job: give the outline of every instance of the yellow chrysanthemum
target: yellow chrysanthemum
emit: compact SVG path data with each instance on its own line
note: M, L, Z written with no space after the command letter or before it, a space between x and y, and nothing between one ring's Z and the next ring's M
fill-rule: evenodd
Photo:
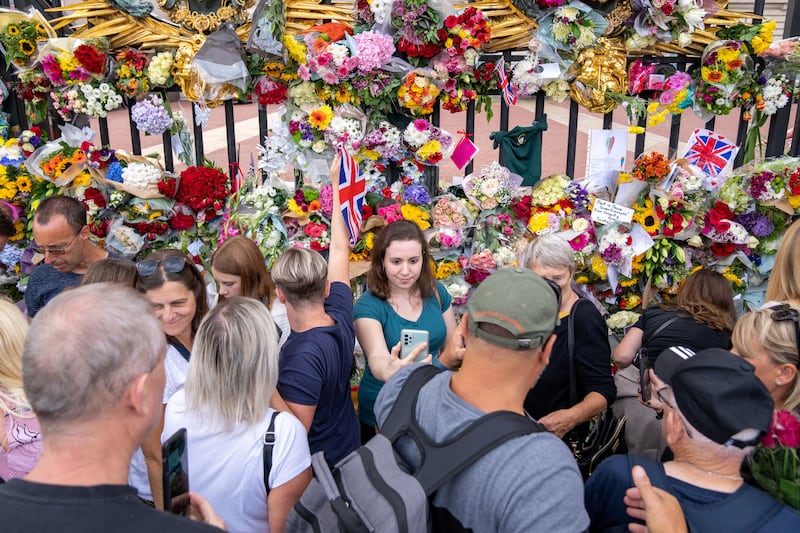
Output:
M364 235L364 245L367 250L372 250L374 245L375 235L375 233L371 232L370 232Z
M590 279L589 276L583 273L581 273L576 275L574 279L577 284L582 285L589 283Z
M401 208L401 212L404 219L414 221L423 231L431 227L430 220L430 216L425 210L410 204L404 204Z
M590 262L590 270L595 276L601 280L607 279L608 275L608 266L602 259L599 255L593 255Z
M794 196L790 196L789 195L788 200L793 209L797 210L800 206L800 195L796 195Z
M91 176L87 171L83 171L73 180L72 185L74 187L88 187L91 183Z
M528 228L533 234L538 235L543 231L549 229L549 216L547 212L539 212L533 214L530 218L528 224Z
M734 60L739 58L740 54L739 51L729 47L724 47L719 49L717 53L717 61L724 64L727 64Z
M30 177L23 175L18 177L16 181L16 185L18 189L21 193L26 193L31 191L32 187L32 183Z
M637 285L638 281L635 277L630 279L624 279L619 281L619 285L622 287L629 287Z
M299 64L307 64L306 56L307 50L304 44L297 41L294 36L287 33L284 38L284 44L288 54L291 59Z
M333 116L333 112L330 106L326 105L312 111L309 115L309 121L312 126L319 130L324 130L329 124Z
M434 274L437 279L441 280L460 273L461 269L460 265L454 261L445 260L437 265Z
M753 38L751 44L756 54L760 54L766 50L773 43L773 33L776 26L776 21L770 20L760 26L758 35Z
M744 285L744 282L734 273L727 267L722 273L723 276L736 287L740 287Z

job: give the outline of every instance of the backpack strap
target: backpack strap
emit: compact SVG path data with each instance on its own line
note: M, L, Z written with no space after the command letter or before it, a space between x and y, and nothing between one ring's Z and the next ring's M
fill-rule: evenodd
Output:
M174 347L187 362L190 360L191 352L180 342L176 339L171 337L167 337L168 344Z
M275 433L275 420L279 413L277 410L272 414L268 428L263 438L263 457L264 483L266 490L268 496L270 491L269 482L269 477L273 461L272 453L276 438Z
M569 374L569 397L570 407L577 404L577 375L575 361L575 344L574 321L574 316L578 307L584 299L580 297L573 305L567 318L567 323L568 335L567 339Z
M519 436L539 432L546 432L545 428L536 422L522 415L508 411L495 412L482 416L457 435L442 443L436 443L429 439L419 425L416 416L416 407L419 389L439 372L435 367L425 365L412 371L402 389L386 421L380 426L380 433L389 439L394 445L400 437L407 437L414 441L421 454L421 464L413 474L429 496L444 484L480 457L506 441Z

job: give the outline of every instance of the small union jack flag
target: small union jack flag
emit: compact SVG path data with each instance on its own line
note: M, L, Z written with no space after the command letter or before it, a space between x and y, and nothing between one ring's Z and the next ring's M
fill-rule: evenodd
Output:
M366 177L361 175L356 160L340 145L339 150L341 157L341 166L339 180L341 209L350 237L350 243L351 247L355 245L359 237L362 220L362 210L365 198L366 186Z
M706 129L695 129L688 142L684 157L689 163L697 166L711 177L717 177L725 171L733 162L738 150L737 145L723 136Z
M517 96L511 84L506 70L504 57L501 57L497 63L495 68L498 74L499 81L498 85L501 90L502 96L507 106L511 106L517 104Z

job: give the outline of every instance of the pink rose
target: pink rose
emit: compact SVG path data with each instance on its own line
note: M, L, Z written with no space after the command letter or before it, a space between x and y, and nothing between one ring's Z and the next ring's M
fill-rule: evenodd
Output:
M490 270L496 267L496 263L490 250L484 250L477 254L473 254L470 259L470 263L474 268L484 270Z
M774 415L775 431L777 438L782 445L791 448L796 448L800 447L800 423L793 413L786 411L779 411Z

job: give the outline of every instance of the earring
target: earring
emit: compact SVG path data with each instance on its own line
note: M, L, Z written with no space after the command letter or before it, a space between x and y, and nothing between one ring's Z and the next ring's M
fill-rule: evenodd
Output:
M783 384L783 382L779 380L777 380L776 383L777 386L782 386Z

